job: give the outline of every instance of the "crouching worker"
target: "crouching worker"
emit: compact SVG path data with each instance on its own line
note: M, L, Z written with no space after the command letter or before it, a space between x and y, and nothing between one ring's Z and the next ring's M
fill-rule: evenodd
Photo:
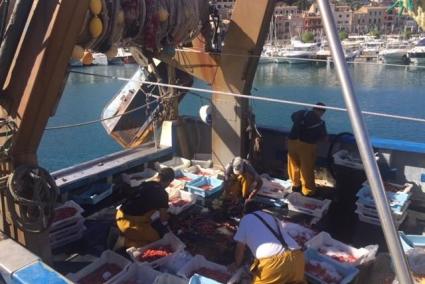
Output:
M253 167L248 160L243 159L240 157L236 157L226 166L225 173L225 182L224 187L225 191L224 195L225 200L229 200L235 203L242 202L245 200L251 200L257 193L260 189L262 185L262 179Z
M166 226L169 217L167 212L168 206L168 195L165 189L175 179L175 172L170 168L163 168L153 180L143 183L136 189L134 193L130 195L117 212L116 217L117 226L120 232L125 239L124 243L125 247L140 247L160 239L159 232L154 229L151 224L151 216L159 210L161 223Z
M245 204L244 211L244 216L241 220L239 228L233 239L237 242L235 254L235 263L230 266L230 270L234 271L242 265L246 248L247 246L255 258L253 263L250 269L254 276L252 284L290 284L307 283L304 279L304 270L305 262L303 253L297 243L288 234L285 228L287 225L268 213L261 211L258 203L254 201L250 201Z

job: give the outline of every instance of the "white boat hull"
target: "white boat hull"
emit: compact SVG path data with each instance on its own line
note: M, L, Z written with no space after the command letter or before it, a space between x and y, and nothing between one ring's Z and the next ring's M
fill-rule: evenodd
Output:
M410 58L411 63L414 65L418 65L425 66L425 57L412 57L414 58Z
M407 55L407 51L405 50L388 50L379 53L379 57L386 63L406 63L408 60Z
M261 56L259 60L259 63L257 64L267 64L274 63L274 59L270 57L265 56Z

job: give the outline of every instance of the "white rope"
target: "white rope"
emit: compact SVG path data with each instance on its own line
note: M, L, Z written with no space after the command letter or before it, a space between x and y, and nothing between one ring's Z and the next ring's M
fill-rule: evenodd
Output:
M185 52L194 52L204 54L219 55L239 57L261 58L261 55L255 55L243 54L231 53L209 52L205 52L200 50L189 48L181 48L175 50ZM401 67L405 68L410 67L420 69L425 69L425 66L415 65L409 65L397 64L377 62L365 62L351 61L347 61L347 64L360 65L376 65L380 66ZM272 59L288 59L309 62L321 62L325 63L329 62L333 63L333 60L308 58L295 57L277 56L268 56L263 58ZM271 63L266 64L273 64L273 62L269 62ZM332 58L331 54L329 57Z
M220 91L216 91L199 88L182 86L164 83L147 81L143 80L135 80L130 78L126 78L117 76L107 76L114 79L128 82L132 81L141 84L156 85L154 86L174 88L182 90L200 92L204 93L235 97L246 99L256 100L260 101L273 102L281 104L295 105L299 106L308 107L318 107L315 104L299 102L295 101L279 99L267 97L263 97L252 95L246 95L229 92ZM409 121L420 122L425 123L425 118L419 118L376 112L362 111L363 114L367 115L397 119ZM347 112L347 109L345 108L330 106L320 106L320 108L336 111ZM99 74L71 70L70 72L94 76L98 76L98 75ZM104 78L107 75L99 75Z
M106 118L100 119L84 122L73 124L64 125L58 126L54 126L45 128L45 130L55 130L71 128L85 126L93 124L123 116L142 109L148 106L149 105L154 103L158 101L158 99L156 99L146 104L129 111L116 115Z

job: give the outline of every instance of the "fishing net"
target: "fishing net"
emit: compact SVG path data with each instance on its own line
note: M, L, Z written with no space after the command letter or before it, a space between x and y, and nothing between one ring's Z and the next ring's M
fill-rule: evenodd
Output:
M116 47L129 47L136 48L144 55L148 57L162 53L173 54L176 47L192 41L209 22L209 5L208 0L91 0L89 10L86 14L83 27L78 38L78 49L81 47L92 51L105 53L109 57L114 57L116 53Z

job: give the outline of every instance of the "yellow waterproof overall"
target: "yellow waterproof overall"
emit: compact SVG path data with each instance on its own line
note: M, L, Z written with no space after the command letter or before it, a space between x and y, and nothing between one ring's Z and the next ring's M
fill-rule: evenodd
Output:
M134 216L126 215L119 209L116 214L116 218L117 226L121 233L125 239L125 247L128 248L133 246L136 247L141 247L160 239L158 232L151 226L151 216L155 211L153 210L148 212L141 216Z
M292 251L288 250L281 254L268 258L255 260L250 269L254 276L252 284L305 284L307 283L304 278L305 261L303 252L299 250Z
M306 143L299 140L294 140L288 139L288 173L289 177L292 182L294 187L298 187L302 185L302 193L307 196L314 194L316 189L315 184L315 179L314 170L316 158L316 152L317 146L313 144Z
M251 193L252 187L254 183L254 177L253 177L249 174L245 173L245 174L238 175L234 180L230 181L230 183L227 189L226 188L225 199L238 200L238 201L242 198L247 199Z

